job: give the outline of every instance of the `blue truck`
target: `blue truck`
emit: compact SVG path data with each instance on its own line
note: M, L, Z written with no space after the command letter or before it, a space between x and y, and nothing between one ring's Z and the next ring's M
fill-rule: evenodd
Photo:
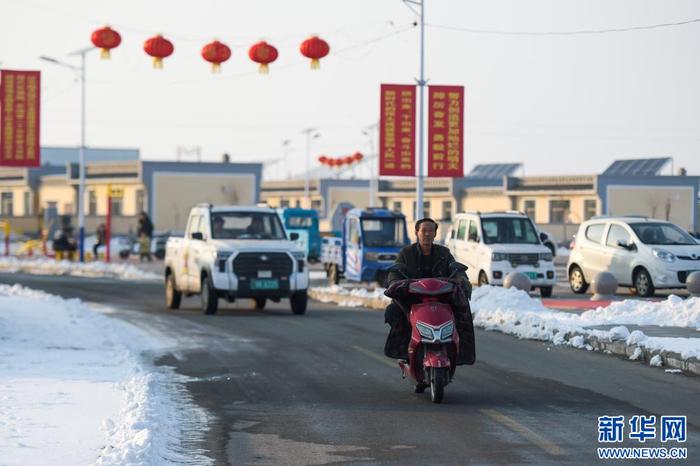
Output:
M308 261L312 263L319 261L321 250L321 238L319 230L319 223L318 212L313 209L291 208L279 208L277 210L285 229L289 234L294 233L298 234L297 242L299 247L307 253Z
M339 284L341 276L350 281L361 282L377 281L381 286L385 286L388 275L388 269L395 261L401 248L409 244L405 218L403 214L383 208L355 208L348 211L343 221L340 237L322 237L321 258L330 285Z

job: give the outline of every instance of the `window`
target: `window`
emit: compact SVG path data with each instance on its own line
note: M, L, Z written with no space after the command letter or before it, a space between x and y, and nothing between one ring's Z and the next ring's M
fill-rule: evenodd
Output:
M280 202L280 208L289 208L289 200L283 199L281 199Z
M298 198L295 202L295 207L297 208L301 208L301 200L299 199Z
M622 244L629 244L630 240L630 235L625 228L619 225L612 224L608 232L606 243L607 246L620 247L619 242L622 242Z
M477 242L478 240L478 232L477 225L476 221L472 220L469 225L468 236L468 240L470 241Z
M642 242L646 244L661 245L698 245L692 237L675 225L668 223L656 223L646 222L644 223L631 223L630 226Z
M320 213L321 209L321 200L319 199L313 199L311 203L311 209L315 210Z
M452 215L452 200L442 201L442 219L446 221L451 221Z
M424 201L423 205L423 209L422 216L418 219L422 218L429 217L430 207L430 201ZM413 206L412 211L412 212L415 216L416 208L416 201L413 201L412 206Z
M535 221L535 216L536 212L535 207L535 200L525 200L524 203L523 208L524 212L531 220Z
M465 240L466 236L467 222L467 220L463 219L459 221L459 224L457 234L457 239L460 240Z
M3 192L0 196L1 201L0 202L0 214L3 216L13 216L13 193L9 192Z
M144 190L140 189L136 191L136 199L135 208L136 213L140 213L141 211L145 211L145 194Z
M597 211L597 201L594 199L586 199L588 200L584 200L584 220L588 220L596 215Z
M309 216L308 217L302 216L292 216L287 218L286 223L288 228L310 228L313 223L313 218Z
M365 246L370 247L400 247L406 244L404 235L405 229L405 223L403 218L363 218L361 221L363 238Z
M568 223L568 217L570 210L570 200L551 200L549 204L550 208L549 217L549 223L558 224Z
M604 223L598 223L590 225L586 228L585 234L586 238L591 241L596 243L600 243L602 238L603 232L605 225Z
M518 244L541 244L534 227L530 219L522 217L486 217L481 219L484 243L489 244L495 243Z
M33 209L31 192L30 191L26 191L25 190L23 199L24 201L24 215L27 216L33 215Z
M112 205L111 212L113 216L119 216L123 215L123 198L119 197L114 197L111 199Z
M394 201L393 204L393 209L391 209L395 212L401 212L402 210L402 205L401 201Z
M219 239L264 240L279 240L286 239L286 235L278 215L261 212L248 212L242 211L238 212L225 211L213 213L211 217L211 224L212 238ZM202 232L207 228L202 224Z
M97 198L96 193L93 189L88 192L88 215L96 215L97 213Z
M350 219L348 226L348 242L355 245L359 245L359 227L357 219Z

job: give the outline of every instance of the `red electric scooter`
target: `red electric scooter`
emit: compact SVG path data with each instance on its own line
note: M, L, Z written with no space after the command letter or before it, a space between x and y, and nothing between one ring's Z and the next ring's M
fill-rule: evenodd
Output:
M403 264L395 264L388 270L397 272L407 278L403 283L408 285L407 289L403 287L410 300L415 303L410 306L409 317L412 333L408 349L408 361L399 360L399 364L404 379L407 373L416 382L415 391L420 394L430 387L431 400L436 403L442 402L444 394L444 387L453 379L459 354L459 337L455 323L454 313L450 304L445 303L447 297L453 293L455 283L449 280L467 268L462 264L454 262L450 264L451 275L447 278L435 278L411 279L405 275Z

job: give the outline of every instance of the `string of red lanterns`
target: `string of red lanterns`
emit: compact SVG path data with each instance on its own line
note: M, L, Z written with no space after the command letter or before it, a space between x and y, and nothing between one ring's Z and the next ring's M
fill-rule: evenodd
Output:
M145 52L153 58L153 66L158 69L163 68L163 60L174 53L174 43L159 34L146 40L143 47ZM264 74L268 73L270 63L274 62L279 56L278 49L264 41L259 41L251 46L248 53L249 58L254 62L259 64L259 72ZM318 69L320 65L320 59L328 55L330 47L326 41L315 35L302 42L299 49L301 54L311 60L311 69ZM221 65L230 58L232 53L230 47L218 40L214 40L203 47L201 51L202 58L212 64L212 72L219 72ZM121 37L119 33L107 26L94 31L91 36L92 43L101 49L101 57L107 60L110 56L110 51L120 45Z
M323 165L326 165L333 168L336 167L341 167L345 165L351 166L350 165L361 162L364 157L362 153L358 152L348 156L332 158L324 155L318 157L318 161Z

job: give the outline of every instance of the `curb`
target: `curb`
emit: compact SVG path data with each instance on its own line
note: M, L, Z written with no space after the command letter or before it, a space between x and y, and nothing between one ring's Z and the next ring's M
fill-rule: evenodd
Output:
M587 343L592 349L606 354L610 354L624 358L628 360L636 351L640 353L634 361L640 361L648 364L654 356L659 356L663 363L663 367L680 370L689 374L700 375L700 361L696 358L683 359L679 353L667 351L653 351L637 345L627 345L624 340L613 340L603 339L587 334L567 333L565 341L570 342L573 337L580 336L584 339L584 348ZM365 308L384 310L390 301L379 298L370 298L338 293L324 292L311 288L308 293L311 298L324 303L332 302L341 306L361 306Z

